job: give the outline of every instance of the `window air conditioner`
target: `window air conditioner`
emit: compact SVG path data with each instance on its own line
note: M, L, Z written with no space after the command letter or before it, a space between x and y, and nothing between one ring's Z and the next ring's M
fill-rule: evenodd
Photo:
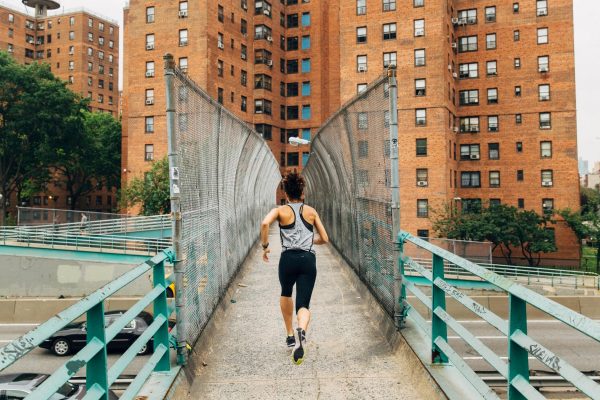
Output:
M480 158L481 157L477 154L471 154L470 157L471 160L479 160Z
M425 187L428 186L428 182L426 181L417 181L417 186L421 187Z

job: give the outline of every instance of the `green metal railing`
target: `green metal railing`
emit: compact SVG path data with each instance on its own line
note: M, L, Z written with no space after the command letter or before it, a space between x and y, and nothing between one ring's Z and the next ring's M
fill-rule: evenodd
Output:
M600 399L600 385L575 368L558 355L535 340L527 334L527 312L526 308L528 304L544 312L600 343L600 324L479 265L464 259L402 231L397 238L400 244L400 267L403 278L407 268L417 271L431 283L431 296L426 294L408 279L403 279L400 300L408 312L407 318L412 321L431 337L431 359L434 364L452 363L485 399L499 399L498 395L468 366L458 353L448 342L448 327L452 330L480 354L482 358L507 380L508 400L541 399L546 398L529 383L529 359L530 355L562 377L583 393L594 399ZM450 263L494 285L508 294L509 300L509 317L508 321L501 318L450 284L445 279L445 263ZM449 298L454 299L507 337L508 347L508 364L504 361L479 339L448 313L445 302ZM430 270L405 254L404 249L407 242L429 252L432 256ZM406 290L408 290L431 311L431 322L416 312L406 300Z
M114 219L82 222L63 223L59 224L29 225L21 225L15 228L21 231L37 233L41 232L66 233L74 233L84 231L89 234L111 234L146 231L157 230L169 230L171 227L171 217L168 213L167 215L139 216Z
M578 270L554 268L495 264L476 262L476 264L503 277L511 279L523 284L531 285L536 284L577 288L589 288L600 289L600 276L592 272ZM444 272L447 278L450 276L455 279L468 279L482 281L484 280L461 267L448 262L444 262ZM432 269L432 260L414 257L413 260L430 270ZM413 270L410 268L405 271L408 276L420 275L418 271Z
M86 366L86 400L107 399L110 387L146 344L153 337L154 352L122 395L120 399L133 399L153 372L167 372L172 371L169 348L170 344L168 326L168 320L175 308L168 305L166 290L171 281L165 278L165 261L174 262L174 254L171 249L166 249L151 259L131 270L34 329L0 349L0 372L4 370L27 355L32 350L54 334L86 313L87 345L60 367L25 399L29 400L48 399L82 368ZM154 288L133 306L110 325L105 327L104 305L106 300L118 291L145 274L151 269L153 273ZM144 332L109 369L107 358L107 344L139 314L153 303L154 316L153 321Z
M153 255L162 250L172 245L171 239L146 238L138 237L127 237L108 235L89 234L86 232L55 232L51 230L25 230L19 227L2 227L0 230L0 245L9 246L34 247L65 249L72 249L80 251L109 252L117 252L120 254L134 254Z

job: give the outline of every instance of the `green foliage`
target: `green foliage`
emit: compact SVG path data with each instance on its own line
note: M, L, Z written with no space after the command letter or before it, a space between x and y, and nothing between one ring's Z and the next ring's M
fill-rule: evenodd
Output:
M582 188L581 196L582 206L580 211L573 211L569 209L559 210L559 214L580 240L588 240L596 246L596 271L600 274L600 198L594 190L586 189Z
M600 193L596 190L582 187L580 192L581 208L581 214L586 215L592 213L597 213L600 209Z
M433 223L433 229L441 236L452 239L480 241L490 241L493 245L493 250L500 249L508 264L512 264L512 252L518 248L531 266L538 266L541 260L541 254L556 251L556 246L553 231L548 229L547 225L551 222L550 215L540 215L532 211L520 210L514 207L505 205L496 205L487 207L483 206L475 212L464 212L448 206L441 212L434 212Z
M144 178L134 178L128 187L123 189L121 202L124 207L141 206L141 215L153 215L170 213L170 197L169 174L169 167L168 158L166 157L153 163L151 169L145 174Z
M78 113L86 105L79 97L67 88L66 84L53 76L48 66L36 63L27 66L18 64L4 52L0 52L0 194L5 198L10 198L15 192L19 198L24 194L43 187L50 177L48 161L56 143L77 131L81 125ZM5 214L5 202L0 201L0 224L4 222Z

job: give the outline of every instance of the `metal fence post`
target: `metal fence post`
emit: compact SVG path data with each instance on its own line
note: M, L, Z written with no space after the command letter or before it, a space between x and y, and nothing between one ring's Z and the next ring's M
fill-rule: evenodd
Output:
M160 262L153 267L153 279L154 287L161 285L165 288L161 293L154 301L153 307L154 309L154 318L156 318L160 315L164 316L167 321L160 327L154 336L153 344L155 351L161 343L168 349L170 348L169 339L169 330L168 321L169 317L166 290L166 284L164 262ZM156 365L155 371L165 372L170 370L170 356L169 351L167 351Z
M527 399L512 384L513 379L520 376L529 382L529 375L528 352L511 339L511 335L518 331L527 334L527 324L526 307L527 303L523 300L509 293L509 321L508 352L509 366L508 389L508 400L522 400Z
M164 62L166 89L166 105L168 149L170 184L170 195L171 203L173 248L175 253L174 268L176 287L175 304L176 302L177 346L177 363L180 365L185 365L187 361L186 343L185 336L187 330L184 312L184 271L182 270L183 264L180 262L182 258L181 239L182 226L180 202L181 201L179 175L179 165L178 148L175 133L175 119L176 115L175 102L175 94L174 73L175 64L173 54L166 54L164 57Z
M435 314L434 310L438 307L445 311L446 309L445 292L433 283L437 277L444 279L444 259L440 256L433 254L432 273L432 333L431 337L432 343L432 363L448 363L448 358L435 343L435 341L439 336L445 341L447 341L447 326L445 322Z
M98 352L87 364L86 371L86 388L88 393L92 387L97 384L104 390L104 394L99 398L103 400L108 400L108 372L107 353L105 333L104 303L102 300L87 312L87 319L86 323L87 335L87 343L89 343L94 339L99 340L103 345L103 349Z
M399 183L398 134L398 121L397 100L398 92L396 74L396 66L392 65L388 68L389 90L389 119L390 145L391 203L392 225L392 240L394 244L394 286L393 290L394 298L394 320L397 328L400 328L404 318L403 306L403 300L401 295L402 279L402 275L399 263L401 253L400 248L399 236L400 230L400 206Z

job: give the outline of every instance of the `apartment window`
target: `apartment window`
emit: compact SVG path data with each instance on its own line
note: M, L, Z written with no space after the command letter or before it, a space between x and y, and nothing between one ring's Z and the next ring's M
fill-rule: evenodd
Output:
M516 142L516 151L517 153L521 153L523 150L523 146L522 142Z
M537 44L547 44L548 42L548 28L538 28L537 31Z
M98 39L99 45L102 46L104 45L104 37L100 36Z
M88 87L92 87L93 85L93 79L92 77L88 77L87 79L87 83Z
M519 69L521 66L521 62L520 58L514 58L514 67L515 69Z
M303 12L302 14L301 23L303 27L307 27L311 25L311 17L310 12Z
M75 24L75 17L71 16L69 19L69 24L70 26L74 26Z
M542 186L553 186L553 170L542 170L541 173L541 178Z
M513 13L518 13L520 8L519 5L519 3L513 3Z
M74 61L69 61L68 68L70 71L74 70Z
M73 77L72 75L68 77L68 80L69 84L74 84L74 75Z
M550 198L545 198L543 199L542 200L542 209L544 214L550 214L553 212L554 208L554 199Z
M93 33L88 33L88 40L89 42L93 42L94 38L93 37Z
M180 1L179 4L179 12L178 14L180 18L186 18L188 15L188 1ZM232 15L233 17L233 12Z
M474 36L459 37L458 47L458 51L461 52L468 52L477 51L478 47L477 37L476 35Z
M486 34L486 49L488 50L492 49L496 49L497 45L496 44L496 33Z
M359 43L366 43L367 41L367 28L365 27L360 27L356 28L356 42Z
M478 127L480 126L479 117L461 117L459 121L460 128L460 132L464 133L466 132L470 132L474 133L479 132L480 128Z
M513 33L513 40L515 41L519 41L520 39L520 31L518 30L514 30Z
M363 130L369 129L368 128L368 114L365 112L359 112L357 116L357 119L358 129Z
M247 71L243 70L241 70L240 79L240 84L245 87L247 86Z
M266 1L262 0L264 1L255 1L255 15L265 15L269 17L270 19L272 16L272 7L270 3Z
M396 39L397 31L396 23L391 23L387 24L383 24L383 40L387 40Z
M515 114L515 123L517 124L521 124L522 122L522 114Z
M419 20L414 20L414 36L417 37L424 36L425 34L425 20L423 19L417 19Z
M257 89L264 89L270 91L272 90L272 80L271 76L263 74L256 74L254 79L255 83L254 88Z
M421 139L416 139L416 155L419 156L427 156L427 139L425 138L419 138Z
M255 127L256 131L266 140L272 140L272 126L268 124L256 124Z
M426 125L426 109L416 109L415 112L415 124L418 126L422 126Z
M146 117L145 118L145 132L148 133L153 133L154 131L154 116L148 116Z
M93 28L93 19L89 18L88 19L88 26L89 28Z
M428 216L428 199L418 199L417 202L417 217L422 218L427 218Z
M298 27L299 23L299 21L298 14L294 13L295 14L291 14L287 15L287 28L294 28Z
M153 50L155 46L155 35L153 34L147 34L146 37L146 50Z
M551 127L551 114L548 112L542 112L544 113L539 113L539 123L540 129L550 129Z
M488 156L490 160L497 160L500 158L499 151L499 143L489 143L488 146Z
M182 72L187 73L188 69L188 58L186 57L181 57L183 58L179 58L179 68L180 68Z
M367 89L368 85L365 83L359 83L361 84L357 84L357 93L359 94L363 92Z
M70 31L69 34L69 40L73 40L75 39L75 35L74 31Z
M311 118L311 106L309 105L303 105L302 108L302 120L310 120Z
M301 48L302 50L306 50L310 49L311 45L310 35L305 35L303 36L302 37L301 44Z
M428 169L424 168L421 168L416 170L416 182L417 186L422 187L427 186L428 184Z
M302 59L301 64L301 72L303 73L307 73L311 71L311 60L309 59Z
M459 104L462 105L475 105L479 104L478 95L478 90L464 90L459 92Z
M154 104L154 89L146 89L145 92L145 101L146 105L150 105Z
M463 79L470 78L477 78L478 76L478 63L466 63L462 64L459 64L459 78Z
M367 56L365 55L361 55L357 56L357 68L358 72L366 72L367 70Z
M426 94L426 79L416 79L415 82L415 95L418 96L425 96Z
M499 131L499 117L494 115L490 116L488 116L488 131L491 132L495 132Z
M424 5L424 0L413 0L413 7L423 7Z
M112 64L114 60L114 56L111 54L109 54L108 59L109 63L111 63Z
M366 0L357 0L356 5L357 3L357 9L356 11L357 15L365 15L366 13Z
M145 147L145 161L153 161L154 157L154 148L153 144L146 144Z
M155 75L155 63L152 61L147 61L146 64L146 71L145 75L147 78L156 76Z
M308 81L306 81L302 83L302 96L310 96L311 94L311 83Z
M396 66L397 64L397 53L395 52L384 52L383 55L383 67L386 68L390 66Z
M522 91L521 86L515 86L514 89L514 93L516 97L520 97L522 93Z
M496 22L496 7L494 6L490 6L492 7L486 7L485 10L485 17L486 23L492 22Z
M93 72L93 64L92 62L88 62L88 72Z
M296 36L292 36L294 37L288 37L287 40L287 50L289 51L293 51L298 49L298 37Z
M218 60L217 63L218 76L221 77L225 76L224 75L224 63L222 60Z
M242 112L246 112L247 110L247 98L245 96L241 96L240 108Z
M536 3L536 14L538 17L541 16L547 16L548 14L547 0L537 0Z
M8 22L12 24L13 22L14 24L14 14L10 13L8 15Z
M496 188L500 187L500 172L498 171L490 171L489 174L489 186L492 188Z
M265 25L256 25L255 28L255 33L254 37L256 40L265 39L267 40L270 39L269 41L272 41L272 29Z
M272 115L272 102L268 100L262 99L256 99L254 103L254 113L257 114L261 114Z
M538 85L539 101L549 101L550 99L550 85L548 84Z
M289 120L298 120L299 116L299 106L287 106L286 111L286 119Z
M540 154L541 158L551 158L552 156L552 142L550 141L544 141L540 142Z
M523 181L524 179L524 171L522 170L517 170L517 175L516 177L517 181Z
M538 59L538 71L541 72L548 72L549 70L549 56L545 55L547 56L539 56Z
M89 47L87 49L87 53L88 57L92 57L93 55L93 48Z
M426 64L425 53L425 49L415 49L414 52L414 65L417 66L423 66Z
M358 157L361 158L367 158L368 156L368 141L364 140L359 140L358 143Z
M462 144L464 145L460 145L460 159L463 160L479 160L480 158L480 145L478 144Z
M218 6L218 21L220 22L224 22L224 10L223 6L219 5Z
M396 0L383 0L383 11L391 11L396 10Z
M288 153L287 154L287 165L288 167L293 166L298 166L299 164L299 153L297 152L290 152Z
M497 63L494 59L494 61L487 61L486 64L486 72L488 76L493 76L497 75Z
M466 10L462 10L458 11L457 15L458 19L458 23L461 25L469 25L476 24L477 22L477 10L475 9L470 9Z
M481 186L480 181L480 173L481 172L478 171L474 172L461 172L461 187L466 188L477 188ZM465 205L463 200L463 202L463 208Z
M487 89L487 98L488 104L497 104L498 102L498 92L497 88L491 88Z
M417 232L417 236L420 238L427 240L427 239L429 236L429 230L425 229L418 229ZM415 2L420 1L418 2L423 2L423 0L414 0Z
M104 81L103 79L99 79L98 82L98 88L100 89L104 89Z

